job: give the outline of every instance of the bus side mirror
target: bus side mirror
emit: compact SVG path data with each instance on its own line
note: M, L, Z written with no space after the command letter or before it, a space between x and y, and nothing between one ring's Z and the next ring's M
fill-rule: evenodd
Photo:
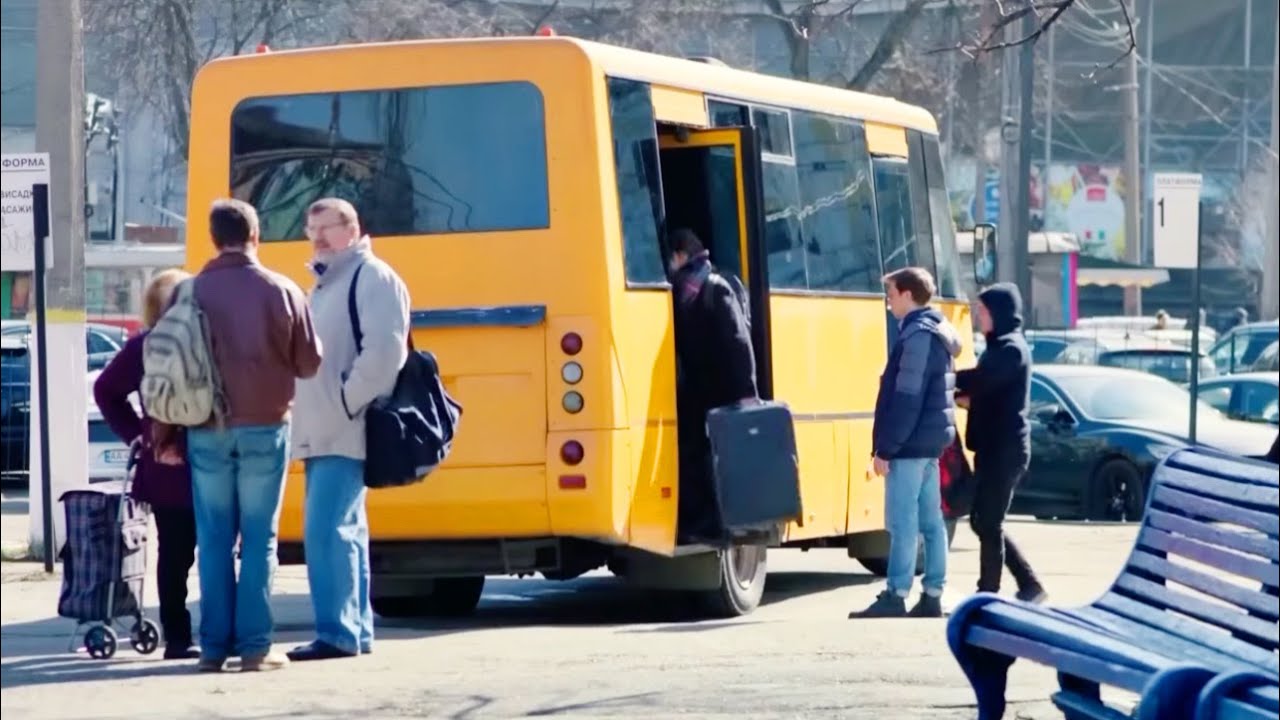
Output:
M997 229L995 225L988 223L982 223L975 226L973 232L973 256L975 282L980 288L991 284L996 280L997 266Z

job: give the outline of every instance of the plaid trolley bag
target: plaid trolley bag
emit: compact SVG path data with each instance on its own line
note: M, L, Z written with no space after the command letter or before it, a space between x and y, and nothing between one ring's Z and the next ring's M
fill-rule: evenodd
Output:
M67 491L61 497L66 517L67 540L60 556L63 563L63 579L58 605L58 615L78 621L71 635L68 651L74 650L76 637L84 625L92 625L84 634L84 647L92 658L109 659L115 654L118 642L114 626L118 618L134 618L130 632L130 643L137 653L148 654L155 651L160 643L159 627L143 614L143 600L149 514L148 506L127 496L128 480L124 492L117 494L86 490Z

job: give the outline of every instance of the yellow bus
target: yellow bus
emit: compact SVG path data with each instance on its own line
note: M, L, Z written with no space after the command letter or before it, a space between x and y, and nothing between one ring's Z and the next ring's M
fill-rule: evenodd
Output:
M939 305L967 338L972 335L933 116L896 100L561 37L391 43L272 52L215 60L195 80L191 119L188 267L196 271L211 257L206 210L213 199L230 195L253 203L262 217L261 261L308 287L304 210L317 197L335 195L354 200L377 253L396 268L411 289L414 342L438 355L447 388L465 407L452 456L422 484L370 493L374 609L384 616L466 613L476 608L486 574L532 575L564 580L603 567L638 585L695 592L709 613L732 617L757 606L765 583L767 547L842 548L874 572L885 571L884 482L870 471L872 419L878 381L895 326L888 321L880 278L897 266L924 265L938 277ZM771 538L726 549L677 546L677 444L672 302L663 259L666 230L689 226L707 241L717 266L744 279L749 291L761 394L788 404L794 416L803 512ZM282 562L297 562L301 553L301 467L292 466L280 536Z

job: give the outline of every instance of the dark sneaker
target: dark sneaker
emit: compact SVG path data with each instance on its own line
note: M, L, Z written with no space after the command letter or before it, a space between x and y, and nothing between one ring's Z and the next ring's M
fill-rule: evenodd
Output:
M287 667L291 661L285 654L272 650L262 654L242 658L240 668L241 672L259 672L279 670Z
M188 644L170 644L166 646L163 656L165 660L180 660L199 659L201 656L199 649Z
M360 653L353 653L345 651L328 643L317 640L307 645L300 646L291 650L287 654L288 659L293 662L301 662L356 657Z
M909 611L908 616L914 618L940 618L944 616L941 600L940 596L931 595L927 593L923 593L920 597L916 605Z
M906 617L906 606L904 598L886 589L877 597L876 601L865 610L849 613L849 619L899 618Z
M1032 604L1039 605L1047 601L1048 596L1045 590L1039 585L1034 585L1027 588L1021 589L1016 593L1016 598L1021 601Z

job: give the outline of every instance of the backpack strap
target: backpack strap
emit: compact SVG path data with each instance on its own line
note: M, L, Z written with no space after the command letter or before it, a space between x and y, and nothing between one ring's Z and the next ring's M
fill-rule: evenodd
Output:
M356 295L357 284L360 273L365 263L361 263L356 268L349 286L348 295L348 311L356 348L358 356L362 351L362 347L363 335L359 319Z

